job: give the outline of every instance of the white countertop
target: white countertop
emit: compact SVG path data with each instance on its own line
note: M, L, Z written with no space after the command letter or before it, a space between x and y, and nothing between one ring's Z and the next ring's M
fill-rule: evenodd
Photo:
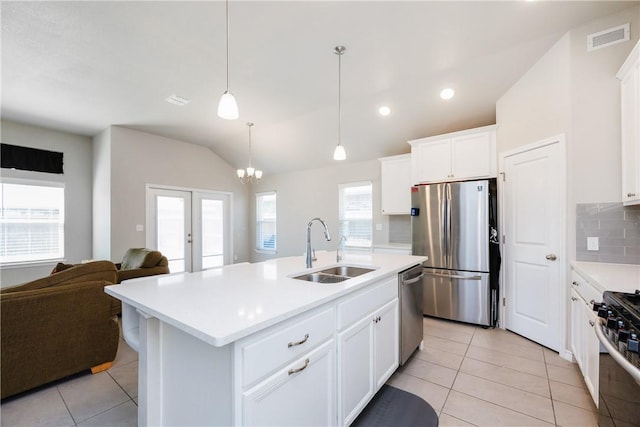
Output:
M411 250L412 248L412 244L410 243L377 243L373 244L373 248L390 249L407 250Z
M306 269L304 257L279 258L260 263L241 263L195 273L187 273L153 276L126 281L121 284L104 287L106 293L158 319L201 339L214 346L223 346L284 320L362 288L378 280L396 275L400 271L423 262L427 257L390 254L375 254L345 253L341 264L375 267L375 271L336 284L318 284L290 278L295 275L335 265L335 252L318 252L313 269Z
M602 292L609 290L627 292L633 292L640 288L640 265L622 264L587 262L573 261L571 264L574 269L588 280L590 284L597 288Z

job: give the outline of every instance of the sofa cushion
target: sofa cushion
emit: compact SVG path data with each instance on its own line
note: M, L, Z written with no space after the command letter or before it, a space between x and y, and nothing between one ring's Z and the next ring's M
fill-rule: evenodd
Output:
M152 250L145 248L129 248L123 258L120 269L123 270L127 270L141 268L150 268L156 266L163 256L159 251Z

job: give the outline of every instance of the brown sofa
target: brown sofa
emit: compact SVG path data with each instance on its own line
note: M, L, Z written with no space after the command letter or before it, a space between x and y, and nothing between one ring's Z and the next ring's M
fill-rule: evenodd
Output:
M116 315L118 301L106 294L103 287L117 282L116 266L111 261L96 261L71 267L43 278L17 286L4 289L0 292L0 315L2 326L0 333L0 367L1 399L88 369L97 372L108 368L116 355L119 339L119 329Z
M117 284L122 282L122 281L135 278L169 273L168 260L161 252L145 248L129 248L125 254L121 263L116 264L118 280Z

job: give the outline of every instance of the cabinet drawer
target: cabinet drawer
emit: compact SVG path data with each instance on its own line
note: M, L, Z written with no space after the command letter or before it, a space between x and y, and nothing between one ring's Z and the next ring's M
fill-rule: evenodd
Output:
M572 270L571 277L571 286L576 292L587 304L591 305L590 301L598 302L602 302L602 292L589 283L587 279L586 279L574 270Z
M379 284L338 304L338 330L342 330L361 319L366 315L373 312L386 303L398 297L398 282L397 275L393 277L385 280Z
M335 329L334 308L330 307L321 311L285 322L286 324L274 331L268 330L249 342L241 344L241 349L243 372L243 386L248 386L273 371L333 336Z

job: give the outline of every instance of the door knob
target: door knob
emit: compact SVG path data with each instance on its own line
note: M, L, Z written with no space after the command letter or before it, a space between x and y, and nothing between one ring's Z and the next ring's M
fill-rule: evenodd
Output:
M548 260L555 261L557 258L555 254L548 254L547 256L546 254L546 259Z

